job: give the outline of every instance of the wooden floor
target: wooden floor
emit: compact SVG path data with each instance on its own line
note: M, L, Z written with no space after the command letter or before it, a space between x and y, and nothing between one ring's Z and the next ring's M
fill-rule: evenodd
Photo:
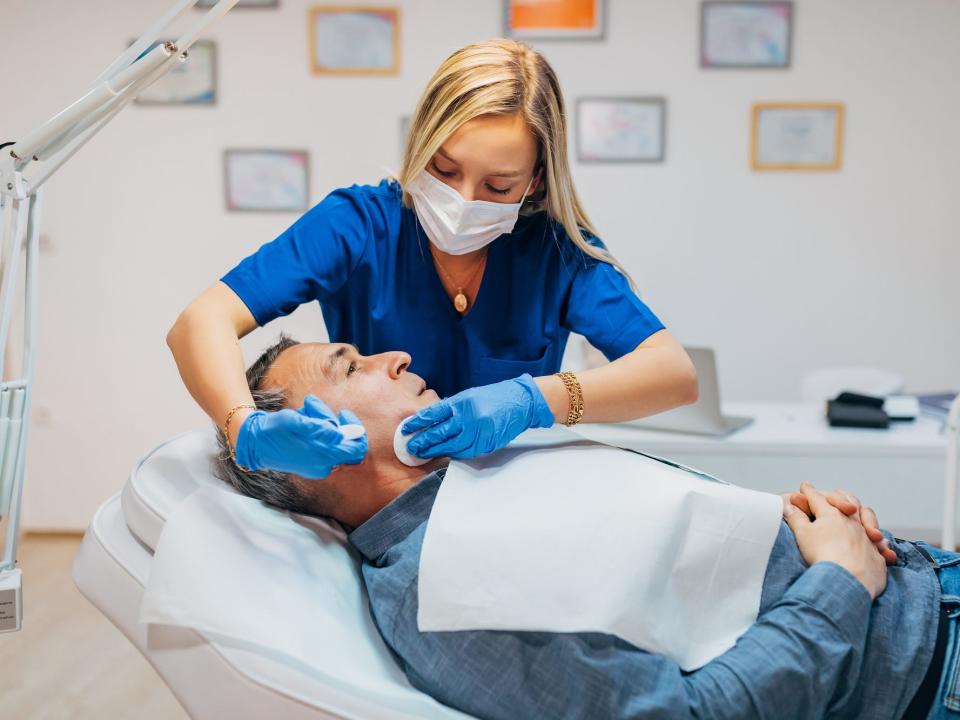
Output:
M150 665L126 638L78 592L71 579L71 566L80 541L80 537L28 535L21 542L18 555L23 577L24 620L21 632L0 634L0 717L24 720L72 720L114 718L180 720L188 716Z

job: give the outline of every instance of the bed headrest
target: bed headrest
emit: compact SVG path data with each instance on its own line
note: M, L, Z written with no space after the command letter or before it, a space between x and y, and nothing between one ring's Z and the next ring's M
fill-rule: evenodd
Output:
M469 720L468 716L446 707L411 686L378 633L369 612L362 581L359 558L335 523L276 511L234 491L212 473L213 459L217 449L214 428L183 434L155 448L134 467L122 494L122 509L130 531L154 552L140 613L140 622L190 627L221 648L251 656L264 655L309 674L334 693L338 717L355 718L365 716L350 710L352 696L383 708L383 718L431 718L435 720Z
M135 536L152 550L156 549L158 539L166 521L175 507L195 491L203 487L212 487L231 492L236 492L213 474L213 464L217 449L215 428L211 427L184 433L156 447L135 465L125 485L121 499L124 516L128 527Z

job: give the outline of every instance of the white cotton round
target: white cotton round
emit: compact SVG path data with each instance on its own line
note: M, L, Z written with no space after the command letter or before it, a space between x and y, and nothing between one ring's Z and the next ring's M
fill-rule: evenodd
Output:
M413 467L419 466L425 464L431 460L428 458L421 458L410 453L407 448L407 444L410 439L422 431L415 432L410 434L402 434L401 429L405 423L414 416L411 416L404 419L397 427L395 432L393 445L395 454L400 461L406 465Z
M359 438L366 434L365 428L359 424L348 424L344 425L340 425L338 428L342 434L345 440L351 440Z

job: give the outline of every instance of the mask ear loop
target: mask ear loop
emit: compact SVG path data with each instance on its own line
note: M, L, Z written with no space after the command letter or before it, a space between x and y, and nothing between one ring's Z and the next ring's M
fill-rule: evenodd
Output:
M520 201L519 201L521 205L525 199L530 188L533 183L535 176L532 176L525 189Z
M535 180L539 178L542 168L538 168L536 172L532 176L519 202L522 208L523 203L526 198L531 186Z

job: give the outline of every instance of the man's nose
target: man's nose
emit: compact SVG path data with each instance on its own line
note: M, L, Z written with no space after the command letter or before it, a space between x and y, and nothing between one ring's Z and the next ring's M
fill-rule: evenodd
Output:
M384 353L383 356L387 371L390 376L395 379L408 370L411 361L411 357L408 353L401 351L394 351L392 352Z

